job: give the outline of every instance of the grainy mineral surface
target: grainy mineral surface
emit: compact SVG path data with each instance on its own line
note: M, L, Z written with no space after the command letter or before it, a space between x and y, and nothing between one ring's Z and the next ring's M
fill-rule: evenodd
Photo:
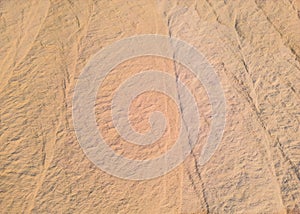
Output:
M0 5L0 200L0 213L300 213L300 0L157 0L141 0L133 1L111 0L20 1L16 0L1 0ZM165 175L156 178L136 181L114 176L98 167L86 156L77 139L72 116L72 101L76 84L83 69L97 52L121 39L142 34L157 34L186 41L204 55L218 76L223 89L226 102L226 123L221 142L207 164L199 165L198 159L209 135L212 118L211 107L205 88L186 67L170 59L154 56L144 56L130 59L119 64L108 74L99 89L95 105L95 114L98 128L108 146L118 154L130 159L144 160L158 157L170 149L178 137L184 109L175 102L181 102L180 98L173 100L165 94L155 91L143 93L134 99L127 112L133 128L136 132L145 133L151 129L148 119L151 112L160 110L166 118L166 127L164 135L152 145L143 146L126 142L114 127L110 105L115 91L126 80L144 70L160 70L175 78L173 83L161 77L160 81L176 95L179 80L189 87L197 102L201 125L197 145L183 162Z

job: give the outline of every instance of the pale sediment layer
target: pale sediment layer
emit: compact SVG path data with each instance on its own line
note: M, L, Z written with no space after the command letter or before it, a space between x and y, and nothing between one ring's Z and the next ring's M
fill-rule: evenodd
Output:
M38 213L250 213L300 213L300 108L300 4L298 0L265 1L261 0L151 1L147 0L135 1L114 0L110 1L8 1L0 1L0 137L1 153L0 208L3 213L33 212ZM123 62L108 75L99 91L95 109L99 130L107 140L108 144L118 153L130 158L142 160L159 156L172 146L178 134L181 110L172 100L163 94L153 92L139 96L132 104L129 113L136 131L145 132L149 129L148 116L152 111L160 110L168 119L168 128L162 138L152 146L142 147L124 142L113 127L109 105L113 91L127 78L143 70L161 70L186 83L191 89L199 106L201 130L199 137L199 144L185 162L167 174L155 179L140 181L124 180L108 174L98 168L86 157L77 140L72 121L72 100L75 84L84 67L94 54L105 47L121 39L140 34L159 34L184 40L198 49L215 69L224 90L226 101L226 125L222 141L212 158L202 168L196 164L208 135L211 121L211 107L205 90L199 81L191 81L193 77L186 68L169 60L157 57L143 57ZM175 80L171 89L175 94L178 86Z

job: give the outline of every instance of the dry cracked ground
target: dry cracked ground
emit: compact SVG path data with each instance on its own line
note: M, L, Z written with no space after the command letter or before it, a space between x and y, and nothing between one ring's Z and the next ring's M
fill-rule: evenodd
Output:
M300 213L300 0L295 0L143 0L132 1L116 0L67 0L35 1L1 0L0 5L0 141L1 148L0 213ZM116 154L138 160L152 159L161 155L171 148L178 137L183 112L169 96L153 91L141 94L134 99L129 109L129 116L133 129L141 133L149 131L148 117L152 111L161 111L167 119L167 127L162 137L152 145L142 146L126 142L118 133L112 122L110 107L114 92L127 79L143 70L159 70L176 79L170 83L162 77L160 81L176 94L179 80L189 87L197 102L201 125L197 145L183 163L164 175L156 178L136 181L117 177L100 169L89 160L77 140L72 117L72 102L75 86L83 69L97 52L119 40L141 34L157 34L186 41L202 53L213 67L220 80L226 100L226 124L221 142L213 155L205 165L198 165L198 158L210 132L212 118L211 107L205 88L187 68L172 60L161 57L147 56L135 58L122 62L108 74L99 89L95 105L95 113L99 131Z

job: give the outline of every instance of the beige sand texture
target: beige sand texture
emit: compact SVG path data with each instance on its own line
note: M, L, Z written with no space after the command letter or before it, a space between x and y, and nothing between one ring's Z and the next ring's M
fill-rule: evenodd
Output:
M300 0L143 0L132 1L112 0L73 0L37 1L1 0L0 5L0 143L1 147L0 213L300 213ZM167 174L150 180L135 181L119 178L102 171L88 159L77 140L72 117L72 100L75 86L80 74L93 55L105 47L121 39L140 34L158 34L181 39L192 45L207 58L219 77L226 99L226 124L222 140L212 158L202 167L196 163L209 134L211 122L211 107L206 91L185 67L170 60L158 57L148 56L132 59L122 63L112 70L99 89L95 109L97 124L108 145L120 155L139 160L151 159L165 153L175 142L180 126L181 114L173 100L164 94L153 92L142 94L134 100L129 110L133 128L139 132L146 132L150 127L147 119L152 111L162 111L167 119L167 128L162 138L153 145L144 147L126 142L119 136L112 123L110 107L113 93L126 78L145 70L161 70L185 82L195 96L199 109L201 125L198 144L185 161ZM171 88L176 94L176 80Z

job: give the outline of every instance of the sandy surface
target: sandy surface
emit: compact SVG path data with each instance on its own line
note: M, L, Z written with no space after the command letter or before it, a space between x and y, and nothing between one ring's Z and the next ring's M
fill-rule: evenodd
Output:
M34 1L2 0L0 4L0 140L1 150L0 213L198 213L300 213L300 1L296 0L223 0L151 1L147 0L129 1L116 0L108 1ZM81 72L92 56L105 47L121 39L140 34L159 34L182 39L197 48L207 59L218 75L226 97L226 125L222 140L212 158L203 166L198 166L197 159L208 136L211 123L211 108L206 92L200 82L195 81L190 72L184 67L164 58L149 56L129 60L118 65L106 78L99 90L95 107L97 125L109 145L120 155L139 160L155 158L168 150L177 138L181 116L175 102L165 95L155 92L145 93L135 99L129 110L133 128L141 133L149 131L148 115L154 111L162 111L167 119L167 129L161 139L151 146L133 145L123 140L113 126L110 108L113 93L125 79L143 70L160 70L180 79L190 88L198 104L201 123L199 143L185 161L166 175L150 180L135 181L118 178L103 171L93 164L84 153L77 140L72 117L72 100L75 86ZM176 94L176 80L170 87Z

